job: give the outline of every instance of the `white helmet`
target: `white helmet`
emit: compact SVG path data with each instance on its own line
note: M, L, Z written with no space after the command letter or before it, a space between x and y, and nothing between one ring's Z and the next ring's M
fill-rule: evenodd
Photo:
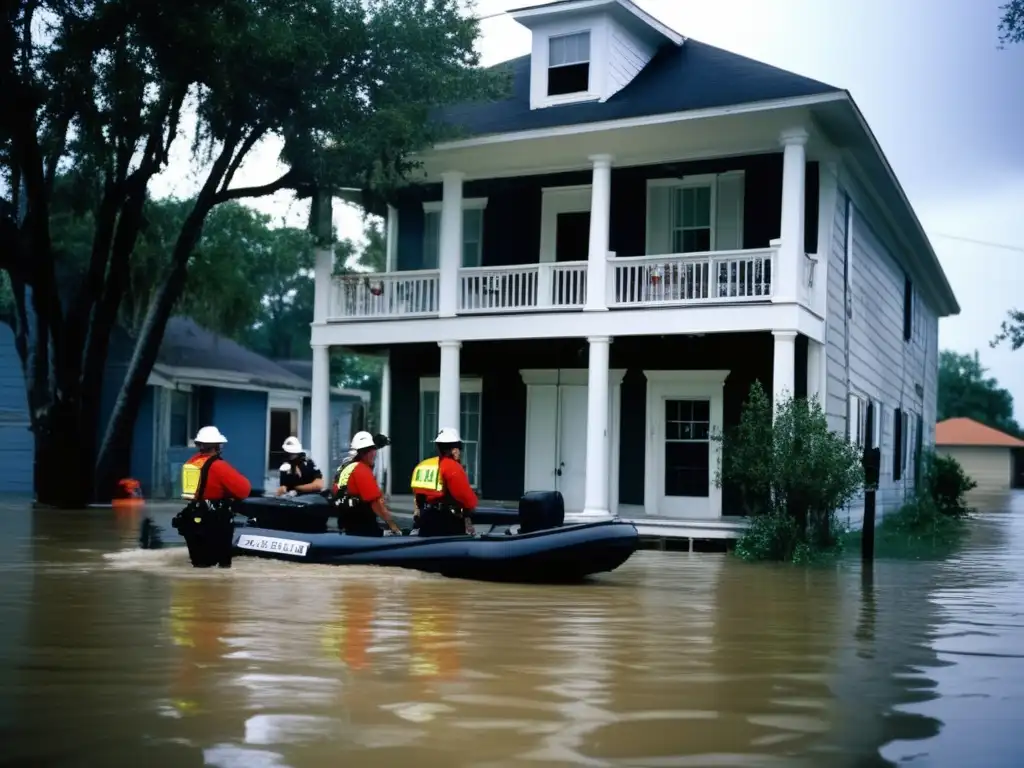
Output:
M440 444L454 444L462 442L457 430L449 427L441 428L435 440L435 443Z
M302 454L305 452L299 440L295 436L291 436L286 439L282 445L282 450L289 454Z
M199 444L226 444L229 440L214 426L206 426L199 429L194 439L194 443Z
M351 451L358 451L376 447L373 437L369 432L363 431L359 431L353 437L350 445Z

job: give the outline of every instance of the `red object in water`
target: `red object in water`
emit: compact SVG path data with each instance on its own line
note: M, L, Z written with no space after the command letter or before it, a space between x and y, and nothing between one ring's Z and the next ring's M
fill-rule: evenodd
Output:
M141 489L141 484L136 480L132 478L126 478L119 481L117 490L112 501L112 506L116 509L134 509L143 505L144 501Z

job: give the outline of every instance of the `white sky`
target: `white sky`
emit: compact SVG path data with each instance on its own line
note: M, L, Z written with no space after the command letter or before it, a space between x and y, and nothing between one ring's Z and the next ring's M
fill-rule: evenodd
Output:
M961 315L940 321L940 346L963 352L979 351L984 366L1015 395L1017 419L1024 422L1024 353L988 347L1009 307L1024 307L1024 48L997 49L999 0L757 0L636 0L637 4L683 35L849 90L864 113L929 234L961 306ZM481 54L485 65L529 53L530 33L505 15L482 20ZM263 147L241 171L236 185L268 182L277 173L275 148ZM284 195L255 202L255 207L301 225L308 212ZM361 229L359 212L346 208L335 213L342 236L357 236ZM479 16L534 3L528 0L476 0ZM163 178L154 193L190 193L193 182L180 174ZM948 235L1005 244L1012 249L981 246L953 239Z

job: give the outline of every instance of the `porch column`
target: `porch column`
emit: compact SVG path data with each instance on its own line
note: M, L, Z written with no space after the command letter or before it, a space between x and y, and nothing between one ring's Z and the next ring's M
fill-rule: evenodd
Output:
M398 212L395 206L388 204L387 211L385 238L386 257L384 270L386 273L395 271L397 260L398 228Z
M438 342L440 349L440 372L438 406L438 430L448 427L460 429L460 354L461 342L449 340Z
M795 391L795 353L797 332L793 331L773 331L774 343L773 390L772 398L773 402L773 414L777 412L778 402L788 396L792 397Z
M438 267L440 275L438 297L440 317L456 316L458 308L459 277L458 273L462 258L463 223L462 206L464 173L456 171L441 173L443 194L440 218Z
M610 337L589 337L587 407L586 470L583 518L596 519L610 518L608 473L610 443L609 434L609 369Z
M326 345L313 345L311 408L309 447L311 457L328 478L334 469L330 464L332 458L330 454L330 347ZM279 446L271 446L272 450L277 450Z
M390 352L384 358L381 375L380 416L379 431L390 437L391 384ZM390 458L390 450L378 452L376 466L378 482L385 494L390 495L391 489Z
M334 261L333 245L317 246L314 251L314 299L313 318L314 324L325 323L332 310L330 306ZM316 229L315 234L321 237L329 236L331 232L332 200L328 194L322 194L313 198L311 217L311 223Z
M778 251L773 290L773 300L777 302L795 302L799 299L805 249L804 240L806 145L809 135L801 126L784 131L780 136L783 152L782 203L780 229L781 246Z
M825 359L824 346L812 339L808 339L807 358L807 395L808 401L816 397L820 406L824 409L825 405Z
M612 155L603 154L589 157L593 164L588 261L585 310L607 310L607 281L610 225L611 173Z

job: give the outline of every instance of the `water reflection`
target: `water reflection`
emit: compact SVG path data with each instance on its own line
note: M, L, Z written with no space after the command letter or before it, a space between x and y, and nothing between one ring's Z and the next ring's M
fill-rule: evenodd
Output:
M19 533L8 523L0 606L0 650L15 669L0 679L7 720L3 757L26 765L118 765L313 766L345 761L355 765L755 765L885 765L910 758L927 765L1019 765L1024 626L1018 607L1024 586L1024 509L980 519L962 552L941 562L880 562L863 572L857 558L821 569L746 565L724 556L642 552L618 571L589 584L570 587L519 587L466 582L388 569L303 566L240 558L231 570L194 571L183 549L137 551L112 512L31 514L21 509Z

